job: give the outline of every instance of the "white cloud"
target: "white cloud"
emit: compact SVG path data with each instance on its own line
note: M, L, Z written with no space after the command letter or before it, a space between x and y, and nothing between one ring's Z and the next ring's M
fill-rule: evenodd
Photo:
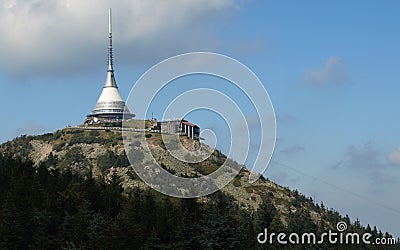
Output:
M392 167L396 164L400 164L400 148L399 148L387 155L380 152L382 151L378 149L372 141L370 141L359 146L353 145L349 146L347 149L343 159L334 165L333 166L334 169L340 167L358 169L383 169Z
M113 8L113 24L114 48L116 61L130 62L132 64L154 63L169 56L179 53L197 49L211 49L215 47L218 40L212 33L211 21L223 17L235 6L233 0L221 0L213 1L194 0L188 1L182 0L164 1L148 0L144 1L136 0L84 0L28 0L24 1L10 0L0 0L0 31L2 35L0 42L0 70L15 75L36 75L56 71L66 72L79 69L84 70L101 60L106 61L108 22L107 13L109 7Z
M368 178L370 186L382 193L386 191L381 189L376 189L377 187L381 188L382 185L389 185L398 184L400 181L396 174L393 174L396 169L393 164L398 160L397 164L400 164L400 148L396 151L393 152L388 156L389 162L371 140L370 141L360 146L351 145L348 148L343 159L331 168L337 171L342 168L347 174L350 169L354 170L361 179ZM391 160L391 156L395 157Z
M392 163L396 164L400 164L400 148L398 148L398 149L389 154L388 158Z
M387 162L382 161L380 149L379 151L375 146L374 143L370 141L360 146L353 145L349 146L345 154L344 159L339 162L340 163L335 164L334 168L341 167L359 169L378 169L383 168L388 166Z
M321 69L310 69L306 71L305 75L305 79L306 83L314 86L335 85L343 85L348 83L349 81L346 68L342 58L337 56L334 56L329 58Z

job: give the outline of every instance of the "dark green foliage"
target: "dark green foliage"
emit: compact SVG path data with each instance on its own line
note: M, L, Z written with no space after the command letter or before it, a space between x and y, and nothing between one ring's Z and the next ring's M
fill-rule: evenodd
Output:
M82 153L82 151L80 147L73 147L68 150L59 162L58 167L63 170L68 170L71 165L76 163L80 163L80 162L88 164L88 162L87 160Z
M260 206L258 210L257 220L256 227L260 232L265 228L271 228L271 223L276 215L277 215L277 213L276 209L271 200L272 199L266 199Z
M235 178L232 182L235 187L240 187L241 185L241 181L237 178Z
M119 155L115 154L113 151L107 150L107 152L103 155L99 156L97 159L97 164L99 168L103 171L107 170L111 167L126 167L130 165L129 161L124 150L123 154Z
M93 137L97 137L100 136L100 132L96 130L92 130L89 132L89 136Z
M66 144L66 143L65 141L61 141L61 142L54 144L53 149L58 152L61 151Z
M168 167L163 163L160 164L160 165L163 169L167 171L171 174L175 175L176 173L177 172L173 169Z
M292 210L287 218L288 226L283 225L276 208L270 199L265 199L258 211L240 209L231 197L219 192L210 195L208 202L200 202L196 199L178 199L164 196L152 190L144 191L138 188L131 188L129 192L124 193L119 176L114 171L109 179L94 180L90 175L83 178L69 171L48 170L49 166L60 163L56 156L50 155L45 162L36 167L29 161L17 159L0 158L0 249L7 249L281 249L282 246L258 245L255 238L265 226L272 232L316 232L320 229L311 220L309 211L300 207ZM347 222L350 226L349 231L369 232L375 237L390 237L373 227L363 228L357 220L353 225L347 216L339 219ZM323 245L320 249L378 249L371 246L336 246ZM66 153L75 161L80 161L79 147ZM327 217L337 219L338 213L331 210L325 210L321 213ZM315 245L307 246L287 246L287 249L317 249ZM386 245L384 249L396 249L399 245L393 246Z
M211 158L210 158L212 163L219 167L219 166L223 165L223 164L226 160L227 159L225 155L220 151L219 150L215 150L211 156Z
M32 136L22 135L22 136L18 137L11 141L9 141L1 145L0 146L0 150L1 154L0 156L5 156L17 158L27 158L32 149L32 145L30 143L33 137Z
M300 210L302 209L298 210L298 211L289 213L289 221L287 229L290 232L294 232L303 233L312 232L316 233L317 231L317 227L313 222L307 210Z
M202 248L227 249L244 246L236 238L240 228L240 235L246 234L244 238L251 239L252 231L242 226L244 222L237 219L242 217L243 212L232 204L230 198L221 194L213 196L210 204L206 205L199 203L194 199L186 199L178 200L156 194L152 190L144 191L136 188L132 189L129 196L122 195L123 189L118 175L114 173L107 182L96 181L91 178L84 179L67 171L60 172L56 171L50 172L46 169L47 164L53 165L53 161L49 159L48 163L43 163L35 170L30 161L0 159L0 248L36 249L55 249L68 248L91 249L137 249L172 248L179 249Z
M198 173L202 175L208 175L212 173L218 169L219 167L216 163L210 164L206 162L200 162L198 163L189 163L190 166Z
M108 122L104 123L100 123L100 126L105 127L122 127L122 122Z
M133 180L139 179L139 178L136 173L134 169L130 168L127 172L128 173L126 173L129 178Z
M52 133L48 133L41 135L32 136L31 135L32 139L37 139L42 140L46 142L50 142L59 139L61 136L62 138L63 132L60 130L55 131L57 132Z
M214 204L214 201L204 205L203 210L203 216L200 222L199 228L201 233L200 239L200 243L207 249L233 249L237 248L240 244L236 236L236 230L238 229L235 224L234 218L232 215L239 213L239 209L231 204L229 197L225 196L220 193L217 193L213 196L217 196Z
M46 166L49 167L54 167L60 170L65 171L71 171L82 174L86 174L89 170L91 166L91 164L88 160L82 153L82 149L79 147L69 147L69 149L65 154L64 156L59 158L50 154L45 162Z
M84 143L89 144L98 143L104 145L111 145L113 146L118 144L122 142L122 137L120 133L108 131L107 133L103 131L94 130L86 131L82 129L74 129L76 130L71 130L67 131L67 134L72 134L69 144L71 146L78 143Z
M45 162L43 163L47 166L45 167L56 167L56 166L58 163L58 157L53 155L51 152L50 153L47 158Z

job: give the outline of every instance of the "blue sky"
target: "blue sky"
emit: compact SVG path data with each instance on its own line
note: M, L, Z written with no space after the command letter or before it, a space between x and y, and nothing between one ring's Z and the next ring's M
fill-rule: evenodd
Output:
M114 51L116 78L122 95L125 99L135 82L149 67L170 56L193 51L211 51L228 55L248 66L262 81L272 101L277 117L277 143L272 162L264 175L280 184L300 191L354 219L358 217L363 224L373 224L400 237L400 201L396 192L400 187L400 157L399 108L400 78L398 74L400 53L399 9L400 2L396 1L255 1L131 1L29 1L21 2L0 0L0 17L2 37L0 41L0 104L3 108L0 143L22 134L37 134L81 123L94 106L105 80L107 35L107 8L113 8ZM202 127L211 127L210 119L200 119L195 121ZM198 84L207 80L198 78ZM162 111L154 110L157 117Z

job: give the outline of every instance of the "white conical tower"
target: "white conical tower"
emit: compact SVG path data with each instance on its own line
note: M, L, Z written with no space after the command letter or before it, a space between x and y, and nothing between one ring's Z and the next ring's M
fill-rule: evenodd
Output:
M109 32L108 63L108 67L107 71L106 80L101 94L94 109L91 114L87 116L85 123L97 122L97 121L101 122L120 121L134 117L134 114L131 113L122 98L119 91L115 80L113 67L112 46L112 36L111 13L111 9L109 9Z

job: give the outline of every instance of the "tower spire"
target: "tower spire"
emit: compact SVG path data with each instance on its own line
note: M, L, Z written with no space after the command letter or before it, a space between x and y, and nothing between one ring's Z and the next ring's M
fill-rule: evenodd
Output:
M109 37L108 55L108 71L114 72L113 71L113 65L112 48L112 26L111 7L109 10L109 18L108 22L109 30L109 34L108 39Z
M111 12L111 8L109 9L108 28L109 33L108 36L109 41L108 50L108 67L106 76L106 80L101 94L99 98L95 107L90 115L88 115L85 121L86 124L93 124L93 122L100 122L121 121L125 119L130 119L136 115L131 113L122 98L119 91L115 80L113 66L112 43L112 27Z
M112 40L112 26L111 11L111 7L109 10L108 30L109 32L108 37L109 41L108 50L108 67L107 71L106 80L104 87L116 87L117 89L117 86L114 75L113 64L113 59Z

